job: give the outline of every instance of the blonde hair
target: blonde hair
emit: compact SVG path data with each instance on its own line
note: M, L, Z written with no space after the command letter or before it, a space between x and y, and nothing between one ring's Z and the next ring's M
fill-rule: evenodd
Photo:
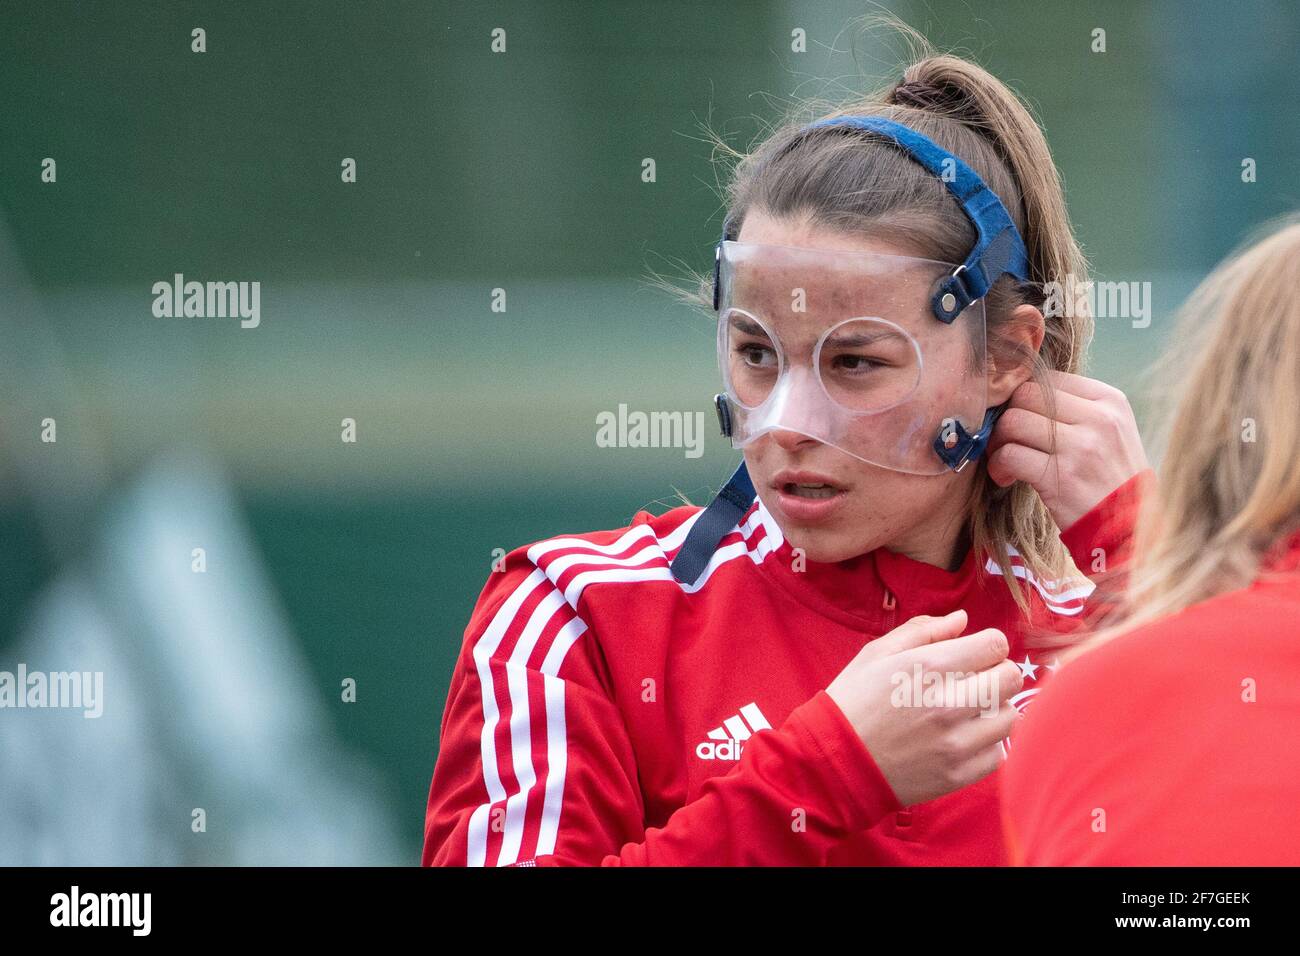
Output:
M1026 303L1043 310L1046 283L1087 280L1087 264L1068 219L1062 184L1044 136L1026 105L1003 83L978 65L953 55L932 55L924 38L893 20L910 42L914 58L897 83L826 112L811 100L797 104L753 152L742 154L711 133L715 148L737 161L726 191L729 238L735 238L747 213L757 208L777 217L803 216L812 224L842 232L892 240L929 259L961 263L977 239L973 226L943 184L885 138L841 125L804 130L813 119L846 115L879 116L910 126L965 161L1001 199L1026 242L1032 281L1020 285L1006 275L987 294L986 311L990 359L1026 364L1051 400L1047 370L1078 372L1093 331L1092 317L1084 309L1046 319L1044 341L1038 355L1029 354L1007 333L1012 309ZM976 553L992 555L1022 612L1028 614L1028 599L1012 568L1008 547L1015 547L1028 569L1041 579L1061 581L1079 574L1059 538L1059 530L1035 490L1021 482L1002 489L990 480L981 459L969 506L969 530ZM686 296L711 312L711 276L696 274L697 286Z
M1119 634L1173 613L1218 594L1244 587L1258 577L1270 551L1300 530L1300 289L1300 213L1267 226L1263 237L1233 253L1198 286L1181 309L1172 347L1158 367L1160 418L1157 443L1162 455L1157 486L1145 498L1139 519L1127 584L1100 630L1064 658L1068 659Z

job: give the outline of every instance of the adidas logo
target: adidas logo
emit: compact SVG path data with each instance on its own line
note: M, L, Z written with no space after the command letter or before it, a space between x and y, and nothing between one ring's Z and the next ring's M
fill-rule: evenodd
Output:
M740 759L744 741L760 730L770 729L770 725L756 704L751 702L739 709L739 714L726 719L722 725L708 732L708 739L697 746L695 755L704 760L722 760L735 761Z

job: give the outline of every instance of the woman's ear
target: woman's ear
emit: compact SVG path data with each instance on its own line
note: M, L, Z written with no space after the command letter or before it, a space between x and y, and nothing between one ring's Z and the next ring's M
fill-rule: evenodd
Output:
M994 337L989 340L990 358L988 388L988 401L990 406L999 405L1008 400L1018 386L1032 377L1033 363L1040 350L1045 334L1044 316L1035 306L1025 304L1016 307Z

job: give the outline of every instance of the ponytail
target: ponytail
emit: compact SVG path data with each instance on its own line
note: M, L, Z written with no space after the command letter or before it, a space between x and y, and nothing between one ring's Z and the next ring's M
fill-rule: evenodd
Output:
M890 104L945 116L981 134L992 145L1008 174L1017 199L1012 214L1026 246L1036 285L1065 281L1071 275L1078 281L1086 280L1087 262L1075 238L1066 207L1063 185L1043 133L1024 102L1008 87L976 64L948 54L923 58L906 69L900 82L885 94ZM1084 315L1079 322L1052 323L1043 347L1053 352L1046 360L1048 367L1076 373L1081 367L1093 330L1091 317Z

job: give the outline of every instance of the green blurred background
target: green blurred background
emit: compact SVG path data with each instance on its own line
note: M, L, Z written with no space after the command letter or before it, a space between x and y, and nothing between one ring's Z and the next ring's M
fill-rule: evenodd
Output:
M698 503L727 475L736 455L712 433L713 341L710 321L643 281L708 268L722 213L704 122L742 149L791 96L842 98L897 78L901 44L853 18L891 10L940 46L971 55L1030 99L1050 137L1080 237L1100 278L1153 282L1153 324L1142 330L1121 319L1100 321L1091 373L1140 394L1142 379L1190 285L1259 222L1300 205L1296 178L1299 11L1288 3L978 3L734 2L325 2L5 3L0 17L0 227L8 233L6 386L0 471L0 650L12 650L49 583L82 557L115 499L177 442L206 448L229 481L274 601L298 649L329 737L359 759L377 789L356 812L388 815L396 835L380 856L391 863L416 862L444 695L467 616L488 573L493 551L562 532L621 526L639 509L666 510L679 490ZM235 319L153 318L151 285L179 271L189 279L261 281L261 327L244 331ZM597 448L596 415L624 402L634 409L708 412L706 454L692 460L679 449ZM38 440L40 419L62 401L57 465ZM94 481L61 478L51 498L45 468L74 468L79 452L93 459ZM342 677L357 679L357 703L338 700ZM357 420L357 444L339 441L342 418ZM40 182L43 158L57 159L57 184ZM1241 182L1242 158L1257 160L1258 183ZM190 52L192 28L206 29L207 53ZM340 182L342 158L356 158L357 182ZM792 29L807 30L808 52L790 52ZM506 53L491 52L491 30L506 29ZM1093 29L1106 30L1106 53L1091 52ZM643 158L656 160L657 181L641 181ZM506 290L506 312L490 308L495 288Z

